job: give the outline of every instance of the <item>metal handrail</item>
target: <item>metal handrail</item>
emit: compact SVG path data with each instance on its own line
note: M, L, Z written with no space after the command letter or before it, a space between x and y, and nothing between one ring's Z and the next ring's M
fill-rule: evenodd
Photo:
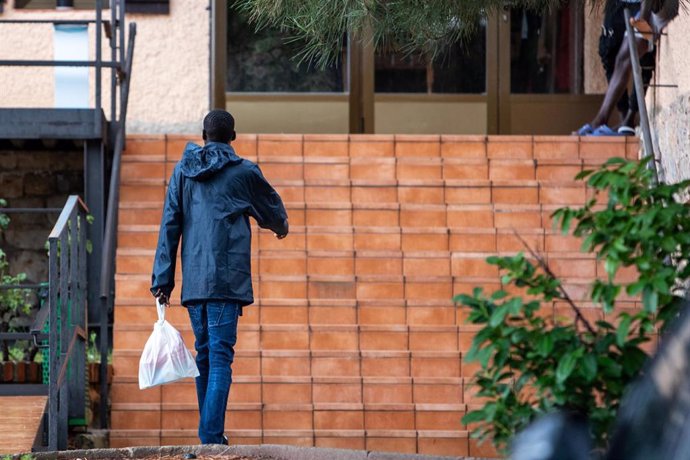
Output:
M88 287L86 273L87 268L86 255L86 232L88 208L78 196L72 195L68 199L48 238L49 248L48 316L49 368L48 429L48 448L54 451L67 448L68 416L76 411L82 418L85 414L84 402L86 395L86 363L87 319L88 311L86 307ZM74 371L70 379L66 380L68 366L74 366Z
M656 164L657 158L652 140L649 118L646 103L644 85L642 77L642 72L637 49L634 32L631 22L631 14L629 9L625 7L624 14L628 42L632 68L633 80L638 104L640 120L640 126L642 131L643 145L643 158L651 157L652 159L647 163L649 168L652 170L654 183L658 183L658 173Z

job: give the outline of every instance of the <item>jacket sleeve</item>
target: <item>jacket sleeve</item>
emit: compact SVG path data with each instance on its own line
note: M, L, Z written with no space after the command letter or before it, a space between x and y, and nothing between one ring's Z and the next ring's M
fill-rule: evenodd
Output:
M258 166L253 164L251 178L251 189L250 208L248 212L257 222L260 227L272 230L275 234L283 235L287 234L288 230L287 223L287 213L283 204L282 200L278 194L265 178Z
M151 291L154 295L159 290L169 297L175 285L175 272L177 252L182 230L183 221L179 180L180 172L176 169L173 173L169 185L166 198L159 233L159 237L153 267Z

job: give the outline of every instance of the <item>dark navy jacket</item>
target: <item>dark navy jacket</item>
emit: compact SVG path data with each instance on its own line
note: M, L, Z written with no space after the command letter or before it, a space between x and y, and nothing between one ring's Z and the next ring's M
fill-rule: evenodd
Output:
M285 234L287 214L281 199L264 177L256 164L237 156L228 144L209 142L203 147L188 142L181 160L176 166L170 180L161 223L153 270L151 292L161 291L169 296L175 285L175 269L178 244L182 236L182 304L187 305L196 301L217 300L238 301L242 306L253 303L250 263L251 231L248 216L253 217L261 227L269 229L278 234Z

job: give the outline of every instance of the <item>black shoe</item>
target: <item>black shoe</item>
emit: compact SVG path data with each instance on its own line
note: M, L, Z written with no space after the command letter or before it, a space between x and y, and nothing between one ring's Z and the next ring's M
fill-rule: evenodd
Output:
M227 436L224 435L223 437L223 441L222 444L225 445L229 445L229 441Z

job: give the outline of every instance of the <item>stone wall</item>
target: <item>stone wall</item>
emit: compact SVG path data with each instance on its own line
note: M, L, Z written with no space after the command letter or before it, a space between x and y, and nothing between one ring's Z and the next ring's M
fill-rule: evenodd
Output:
M0 150L0 198L7 200L9 208L63 208L68 194L83 194L83 154L81 148L74 147L70 149L58 150ZM38 282L47 281L48 277L47 253L45 247L48 236L59 214L31 213L10 214L11 222L8 228L0 237L0 247L7 253L12 273L27 272L29 282Z

